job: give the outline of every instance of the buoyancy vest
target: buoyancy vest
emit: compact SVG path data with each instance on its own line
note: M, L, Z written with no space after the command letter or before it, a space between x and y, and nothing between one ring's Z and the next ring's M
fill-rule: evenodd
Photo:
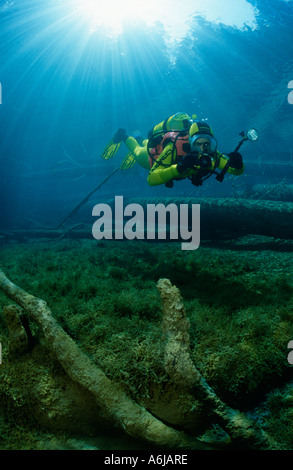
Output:
M151 168L166 146L171 142L173 143L172 158L172 164L176 163L185 155L190 152L189 133L184 130L182 131L171 131L164 134L158 133L157 135L155 134L149 142L148 148L150 167ZM174 152L176 148L176 156ZM163 167L164 165L163 161L162 163Z

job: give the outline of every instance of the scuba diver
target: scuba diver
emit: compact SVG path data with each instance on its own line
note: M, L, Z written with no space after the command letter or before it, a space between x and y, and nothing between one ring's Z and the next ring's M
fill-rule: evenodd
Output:
M215 173L217 181L222 182L226 172L238 176L244 172L244 166L239 149L245 141L256 141L259 136L258 131L252 128L240 133L242 138L235 150L226 155L221 153L217 150L217 142L210 127L207 123L195 121L196 116L190 117L184 113L177 113L157 125L149 132L148 139L143 140L140 135L128 136L125 129L119 128L102 153L102 158L109 159L115 155L124 141L129 151L123 160L121 165L113 170L109 175L84 197L80 203L60 222L56 229L58 229L86 203L90 197L118 171L130 168L137 162L144 168L148 170L148 183L152 186L164 184L168 187L173 187L173 181L189 178L195 186L201 186L204 180Z
M222 182L226 172L237 176L243 174L244 168L241 154L237 151L232 152L226 156L217 150L217 142L210 126L206 123L196 121L184 113L177 113L155 126L149 133L148 138L139 143L134 137L128 135L125 129L119 128L103 152L102 158L107 159L115 156L123 140L130 152L129 155L144 168L149 170L147 181L152 186L163 184L172 188L174 180L190 179L195 186L201 186L204 180L215 173L218 181Z

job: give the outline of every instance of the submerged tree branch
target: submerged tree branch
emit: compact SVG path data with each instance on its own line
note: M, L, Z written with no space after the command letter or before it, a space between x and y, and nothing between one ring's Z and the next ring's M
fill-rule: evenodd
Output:
M207 405L209 412L220 425L226 430L233 442L241 442L245 441L256 448L270 448L272 440L261 430L244 414L237 410L231 408L220 399L195 366L190 356L189 341L189 324L179 289L171 284L170 280L166 279L160 279L157 284L158 290L160 291L163 310L163 328L167 341L165 349L165 369L175 383L180 384L182 388L193 388L194 395L199 398Z
M54 318L46 303L41 299L35 297L11 282L1 270L0 273L0 289L11 299L28 314L30 319L38 324L44 336L45 341L57 360L71 379L86 389L94 398L105 419L113 425L121 429L131 436L161 448L178 449L197 449L204 450L216 448L220 443L208 443L168 426L155 417L142 406L135 402L116 384L112 382L98 366L94 364L91 360L65 332ZM237 410L231 408L221 400L209 385L194 364L190 355L189 321L186 316L184 305L179 290L167 279L160 279L157 285L160 292L163 310L163 330L166 340L164 360L165 369L172 381L183 391L185 390L205 405L208 415L225 429L229 436L232 444L248 446L250 448L269 449L274 447L273 440L260 429L244 414ZM17 338L21 338L21 347L26 349L26 338L18 318L19 311L17 307L10 306L5 309L6 318L9 323L13 349L17 352L18 342Z
M144 408L132 400L115 384L107 377L104 372L91 361L89 357L84 354L73 340L64 331L53 317L51 312L44 301L28 293L10 281L2 271L0 271L0 289L26 312L31 320L35 321L39 326L49 347L68 375L72 379L90 391L107 418L116 426L137 439L143 440L156 446L174 449L180 448L207 449L208 445L190 437L185 434L166 425L152 415Z

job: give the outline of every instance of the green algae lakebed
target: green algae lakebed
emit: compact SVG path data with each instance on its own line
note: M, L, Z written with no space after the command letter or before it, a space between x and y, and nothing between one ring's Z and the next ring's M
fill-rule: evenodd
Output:
M58 241L7 245L2 247L0 258L1 268L12 281L27 291L46 301L61 326L104 371L110 379L119 383L134 400L146 401L153 392L154 385L163 386L167 381L162 359L162 343L161 306L156 284L160 278L167 278L180 289L190 323L191 355L197 368L220 397L230 406L250 413L266 431L273 434L280 449L291 449L293 402L292 367L288 362L288 342L293 339L293 272L291 247L268 246L264 243L254 244L251 239L241 243L231 242L216 248L203 243L196 251L182 252L179 244L157 244L135 242ZM82 447L75 437L61 438L53 445L47 429L38 426L26 411L29 407L29 397L16 387L9 371L13 369L13 360L8 353L8 333L2 313L0 319L0 340L2 347L2 363L0 367L0 449L34 449ZM122 436L114 441L99 441L99 448L128 448L134 443L125 442ZM10 302L5 296L0 294L1 309ZM31 325L32 333L38 337L37 326Z

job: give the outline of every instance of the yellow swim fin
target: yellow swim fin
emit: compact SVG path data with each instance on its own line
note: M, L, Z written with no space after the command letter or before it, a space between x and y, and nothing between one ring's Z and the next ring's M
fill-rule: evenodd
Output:
M125 170L130 169L136 162L135 158L130 151L124 158L120 166L120 169Z
M102 158L107 160L108 159L112 158L118 151L121 145L121 142L114 143L113 138L107 145L103 151L101 155Z

